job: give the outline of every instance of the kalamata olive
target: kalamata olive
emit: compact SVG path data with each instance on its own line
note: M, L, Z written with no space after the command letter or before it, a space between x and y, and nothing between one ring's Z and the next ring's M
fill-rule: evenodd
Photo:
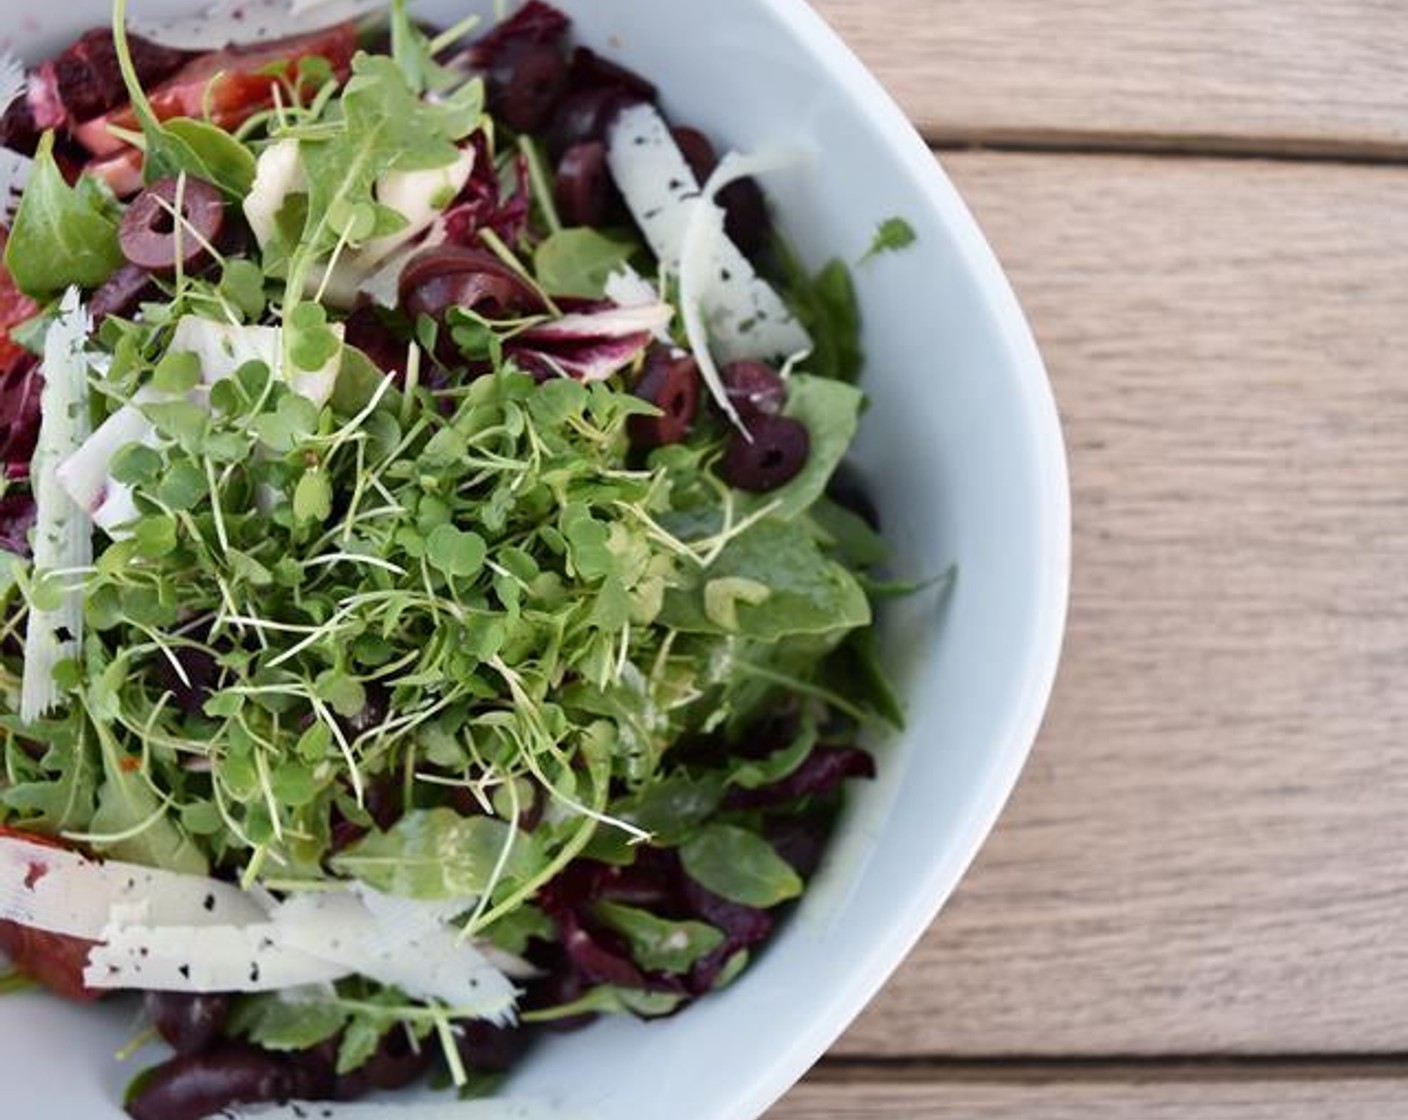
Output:
M740 489L755 492L767 492L775 489L794 478L806 463L810 449L810 434L803 424L789 417L760 415L747 422L749 439L743 432L734 432L724 456L721 471L726 481Z
M218 241L225 217L223 196L217 188L203 180L187 176L183 189L178 189L179 180L172 178L159 180L136 197L124 215L119 230L119 243L124 256L133 264L159 274L172 273L179 264L190 267L206 254L205 245ZM179 193L182 220L179 227L175 215Z
M507 1073L526 1053L532 1042L532 1031L522 1026L502 1027L485 1020L468 1020L458 1027L457 1047L466 1067L489 1073Z
M402 307L413 316L424 314L438 319L451 307L458 306L473 310L489 318L507 317L544 310L541 297L525 279L491 253L455 245L441 245L421 251L404 267L399 284Z
M628 422L628 436L635 447L648 448L679 442L686 437L697 414L700 400L700 376L698 364L689 354L661 350L654 353L647 363L645 371L634 390L636 395L661 409L661 416L632 416Z
M159 291L150 270L128 262L115 271L95 292L90 303L90 312L96 325L111 316L127 316L136 311L141 302L156 295Z
M786 385L779 373L766 363L752 360L732 362L721 371L721 377L729 400L745 422L760 415L778 415L786 401Z
M277 1056L247 1045L226 1043L197 1055L178 1056L147 1074L136 1093L126 1106L129 1115L136 1120L201 1120L233 1105L275 1103L287 1100L290 1096L291 1084L285 1063Z
M561 218L566 225L596 227L602 225L607 213L612 185L606 163L606 147L602 141L587 141L570 147L559 162L554 182L554 196Z
M719 193L718 201L726 213L726 233L743 252L751 256L767 245L770 223L765 199L756 181L744 178L731 184ZM702 186L718 166L718 158L713 144L703 133L689 127L675 127L671 133L695 176Z
M616 88L598 87L569 93L559 104L546 131L546 141L549 157L559 159L574 145L587 142L604 140L611 122L622 109L642 99Z
M536 132L546 124L567 86L569 63L555 44L526 42L511 46L499 55L489 73L487 84L490 107L496 115L515 131L527 133Z
M209 1048L218 1039L230 1009L229 999L225 995L170 992L148 992L145 998L146 1009L157 1032L178 1054L187 1055L198 1053Z

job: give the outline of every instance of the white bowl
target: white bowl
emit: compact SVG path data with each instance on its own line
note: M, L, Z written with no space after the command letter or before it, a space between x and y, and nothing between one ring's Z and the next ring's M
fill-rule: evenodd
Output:
M741 982L667 1022L610 1022L542 1045L506 1092L559 1102L568 1116L613 1120L750 1120L762 1114L832 1043L885 981L949 896L987 835L1026 760L1052 686L1064 624L1069 568L1069 492L1059 423L1044 369L1016 300L972 217L898 108L803 0L560 0L576 16L579 39L635 66L659 84L671 114L739 148L808 146L818 154L812 170L779 174L768 183L784 228L813 265L833 255L858 259L881 219L902 214L919 234L914 248L875 260L856 272L865 311L866 385L873 398L857 454L874 487L901 575L923 578L957 563L960 577L951 596L921 595L895 606L885 619L885 647L909 701L909 731L880 749L881 779L856 791L824 871L794 917ZM0 999L0 1094L4 1114L90 1120L117 1116L121 1085L134 1070L117 1066L112 1055L132 1028L132 1007L72 1008L41 996ZM62 46L64 37L108 18L109 0L0 0L0 22L31 59ZM416 11L442 23L490 5L488 0L422 0ZM203 6L174 0L133 0L135 17L169 15Z

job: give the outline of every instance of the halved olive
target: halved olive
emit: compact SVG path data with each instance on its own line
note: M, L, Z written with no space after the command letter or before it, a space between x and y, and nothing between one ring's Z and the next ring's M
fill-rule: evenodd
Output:
M189 267L206 255L206 246L216 243L225 222L224 198L217 188L204 180L187 176L183 186L177 178L160 179L136 197L124 214L119 230L120 249L130 263L155 273L168 274L175 271L178 265Z
M682 441L688 434L698 411L700 398L700 374L697 362L687 354L659 350L649 359L644 373L634 389L636 395L656 406L663 412L661 416L631 416L628 422L628 435L634 447L649 448Z
M810 454L809 430L801 423L788 417L760 415L748 422L748 435L738 431L732 437L721 464L721 472L726 481L740 489L755 492L768 492L783 485L799 474Z
M729 364L720 372L728 399L745 422L759 415L775 415L780 413L786 400L786 385L779 373L766 363L754 360L741 360Z
M558 166L554 182L554 197L563 222L570 226L598 227L604 223L610 200L611 182L607 168L605 144L599 141L589 141L573 145L563 156Z

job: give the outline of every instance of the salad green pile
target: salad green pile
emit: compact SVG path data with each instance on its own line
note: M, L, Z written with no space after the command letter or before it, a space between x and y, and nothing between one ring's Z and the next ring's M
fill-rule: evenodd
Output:
M757 494L731 487L716 469L733 427L703 408L687 440L647 451L632 445L630 423L660 411L633 391L645 354L605 381L547 378L516 360L515 339L603 291L607 275L627 263L670 291L636 229L563 226L533 137L515 135L487 112L484 82L442 65L444 46L393 3L387 53L358 53L347 76L306 58L272 107L230 132L204 120L156 118L131 66L118 0L115 29L148 180L196 178L215 185L235 208L251 195L260 155L279 142L298 141L307 185L284 199L263 245L207 246L206 265L159 278L137 312L105 319L87 343L93 426L134 407L153 433L116 451L104 486L130 492L132 517L117 534L96 534L91 569L46 572L17 557L0 568L1 824L133 863L225 878L282 896L354 880L389 895L426 901L477 900L456 922L466 935L552 970L569 931L549 899L584 868L615 875L665 854L695 886L733 906L768 912L803 893L803 875L776 837L800 820L824 836L838 801L833 782L817 797L799 776L821 753L853 749L864 728L899 723L900 707L876 661L871 623L886 546L867 521L832 495L861 414L857 309L844 264L812 277L779 247L772 275L817 344L788 377L785 411L811 433L807 464L781 488ZM407 221L378 197L378 176L446 167L477 137L506 192L525 191L530 218L514 244L486 229L480 243L542 296L544 312L504 319L457 307L440 321L395 310L377 313L407 357L396 377L346 339L343 311L324 297L335 266ZM5 257L16 283L45 307L19 336L38 346L67 287L98 287L124 261L117 236L124 205L91 177L67 184L45 137ZM701 918L612 897L571 901L636 967L646 983L581 983L526 1002L527 1024L603 1011L669 1014L698 993L657 979L684 976L728 943L726 931ZM454 1013L355 977L294 1005L275 992L243 996L227 1029L268 1049L293 1052L336 1040L340 1073L357 1069L395 1025L444 1040ZM82 595L83 641L54 671L58 704L35 722L18 714L28 615ZM210 383L200 354L173 344L191 316L224 324L231 375ZM278 326L278 358L240 350L241 328ZM298 376L335 375L325 404L298 390ZM737 948L710 979L725 984L746 965L750 948ZM887 222L876 248L901 248L913 235ZM672 342L687 345L676 305Z

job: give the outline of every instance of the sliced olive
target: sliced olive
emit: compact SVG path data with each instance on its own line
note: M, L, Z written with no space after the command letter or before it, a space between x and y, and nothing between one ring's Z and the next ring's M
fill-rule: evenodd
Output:
M187 176L182 189L175 178L159 180L136 197L126 211L119 229L119 245L129 263L157 274L170 274L180 265L190 267L206 255L206 245L213 245L219 238L225 219L224 199L219 190L203 180ZM177 220L178 196L181 221Z
M786 385L779 373L766 363L750 360L732 362L721 371L721 377L730 402L745 421L761 415L778 415L786 401Z
M721 472L725 480L737 488L753 492L767 492L784 485L799 473L807 461L810 450L810 434L803 424L789 417L760 415L747 422L748 433L734 432L722 461Z
M516 132L535 133L545 125L566 89L569 75L568 62L556 45L545 43L521 43L502 52L489 72L487 84L491 110Z
M653 355L635 389L635 394L659 408L660 416L632 416L628 422L628 435L633 445L642 448L650 448L682 441L688 434L698 411L700 399L700 373L696 361L690 355L662 350Z
M554 196L561 217L566 225L596 227L602 225L607 213L612 185L607 168L605 144L600 141L589 141L573 145L563 156L558 165L554 183Z
M615 87L597 87L569 93L559 104L546 131L546 139L549 155L555 159L560 158L573 146L581 143L604 140L611 122L622 109L642 99Z
M218 1040L230 1009L230 1001L225 995L169 992L148 992L145 997L146 1009L157 1032L179 1054L194 1054L206 1050Z
M406 264L400 279L401 306L414 317L423 314L439 319L451 307L458 306L473 310L489 318L501 318L544 310L542 299L533 287L514 270L488 252L454 245L442 245L421 251Z

